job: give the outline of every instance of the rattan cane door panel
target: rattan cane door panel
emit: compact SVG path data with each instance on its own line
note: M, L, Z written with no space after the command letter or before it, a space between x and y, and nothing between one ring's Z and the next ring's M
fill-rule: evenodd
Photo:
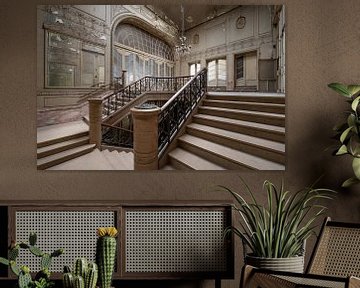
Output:
M225 210L202 209L180 209L175 207L171 209L164 208L152 209L125 209L124 216L125 227L123 231L124 245L124 258L123 260L124 272L126 276L137 275L160 275L165 276L187 274L201 275L206 274L225 274L228 272L229 258L228 248L223 237L224 230L228 225L228 217Z
M75 259L79 257L84 257L91 261L95 261L96 241L96 228L106 226L116 226L116 211L88 210L71 210L61 211L57 210L53 211L46 210L17 210L15 213L15 238L17 242L23 241L28 243L29 233L33 231L37 233L37 246L45 252L50 253L59 248L63 248L65 253L53 260L50 269L53 272L62 272L64 265L72 266ZM21 250L17 262L28 265L31 271L40 271L40 259L27 251Z

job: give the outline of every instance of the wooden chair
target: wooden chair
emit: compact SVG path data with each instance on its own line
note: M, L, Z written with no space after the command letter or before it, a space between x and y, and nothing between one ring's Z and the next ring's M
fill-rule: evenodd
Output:
M282 272L260 269L247 265L243 268L240 287L244 288L248 288L301 287L314 287L351 288L360 287L360 223L351 223L333 222L330 218L326 218L323 225L305 274L286 272Z

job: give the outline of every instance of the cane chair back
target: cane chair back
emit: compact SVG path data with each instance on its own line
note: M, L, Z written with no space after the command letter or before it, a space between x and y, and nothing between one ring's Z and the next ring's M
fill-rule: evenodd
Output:
M340 276L344 277L353 276L360 277L360 224L334 222L330 221L330 218L327 218L325 223L323 226L322 231L307 270L307 273L320 275L335 276Z
M333 222L330 218L326 218L323 225L305 274L258 269L248 265L244 266L242 276L240 287L245 288L271 288L275 287L290 288L304 287L349 288L360 288L360 223L351 223Z

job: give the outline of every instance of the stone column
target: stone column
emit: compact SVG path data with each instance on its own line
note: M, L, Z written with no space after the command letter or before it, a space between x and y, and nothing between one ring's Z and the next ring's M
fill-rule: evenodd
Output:
M160 112L160 108L154 105L155 106L143 107L139 106L131 109L131 111L133 122L133 140L134 162L134 170L158 170L158 116Z
M98 98L91 98L87 101L89 101L89 132L90 144L96 144L96 147L99 148L101 144L102 135L101 131L102 113L102 99Z
M227 85L226 90L229 91L233 91L235 88L235 74L234 76L235 68L235 58L234 54L230 53L228 53L226 58L227 60Z

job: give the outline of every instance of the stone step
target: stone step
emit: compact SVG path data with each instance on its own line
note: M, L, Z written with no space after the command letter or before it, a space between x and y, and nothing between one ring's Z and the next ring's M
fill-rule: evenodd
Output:
M217 116L202 114L197 114L193 116L193 122L196 123L210 126L231 131L262 138L284 143L285 141L285 128L283 127L265 124L246 121Z
M285 166L281 164L247 153L216 143L214 143L205 139L193 136L188 134L184 134L178 139L179 147L180 147L207 160L230 170L240 170L244 171L255 170L285 170Z
M163 170L172 170L170 171L178 170L176 169L172 166L168 164L166 165L160 169Z
M238 101L251 102L272 103L281 104L285 104L285 94L279 93L269 93L249 92L207 92L207 94L206 99L217 100Z
M246 110L264 112L274 113L281 114L285 114L285 105L283 104L266 103L252 102L237 101L221 100L216 100L206 99L202 102L204 106L209 106L234 109Z
M285 144L278 142L247 135L236 132L226 130L204 125L195 123L190 123L192 124L187 125L187 133L191 135L205 139L234 149L260 157L273 161L284 164L285 162Z
M113 170L129 170L126 161L124 161L124 159L121 155L123 152L120 153L116 151L115 150L111 152L108 150L103 150L102 152L105 158L109 163Z
M234 119L253 122L274 125L284 127L285 125L285 115L281 114L262 112L233 109L224 108L205 106L200 106L197 113L205 114Z
M37 149L37 159L38 159L64 151L73 148L84 145L89 143L89 137L87 136L83 136L81 137L72 139L45 146Z
M48 168L48 170L113 170L112 166L109 163L105 158L101 151L99 149L95 149L88 153L80 156L52 167Z
M171 166L178 170L226 170L225 168L221 166L207 160L197 155L185 150L181 148L176 148L168 154L170 161Z
M89 134L89 128L87 124L82 121L75 121L66 123L51 125L40 127L37 130L37 148L45 147L46 146L65 141L76 138L80 138Z
M37 160L37 166L38 170L43 170L59 164L70 160L90 152L95 148L95 144L87 144L81 146L69 149L65 151L60 152Z

